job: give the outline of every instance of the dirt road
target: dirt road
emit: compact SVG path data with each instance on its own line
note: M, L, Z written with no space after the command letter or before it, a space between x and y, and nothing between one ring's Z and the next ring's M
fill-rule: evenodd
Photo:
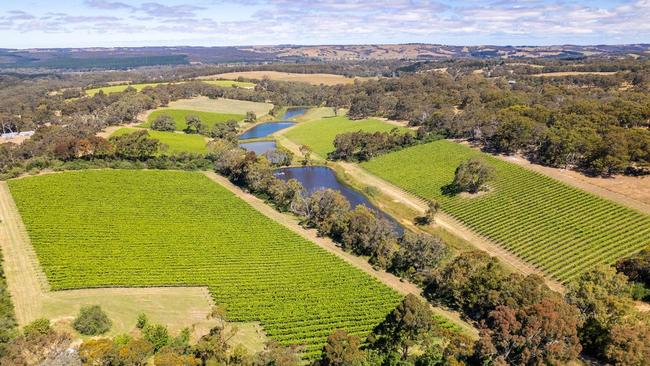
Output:
M366 259L349 253L344 251L335 244L331 239L317 236L315 230L307 230L302 227L295 218L277 211L258 198L241 190L225 178L213 172L205 172L208 177L226 188L260 212L270 218L286 227L308 240L318 245L327 251L337 256L350 264L374 277L401 294L413 294L421 298L422 289L413 284L387 272L374 269L367 261ZM461 319L458 313L437 307L433 307L434 312L447 318L453 321L460 326L469 334L477 336L477 331L473 326Z

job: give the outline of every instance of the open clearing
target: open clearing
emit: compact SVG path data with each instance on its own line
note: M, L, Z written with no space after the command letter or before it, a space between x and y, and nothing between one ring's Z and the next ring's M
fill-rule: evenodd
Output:
M176 109L165 108L161 109L158 109L150 113L147 117L146 122L141 125L141 127L150 128L155 119L162 115L169 115L175 122L177 131L181 131L187 128L186 117L191 116L199 117L202 123L211 129L216 123L223 123L229 120L242 121L246 116L242 114L222 113L218 113L184 109Z
M130 84L114 85L110 86L86 89L85 92L87 96L93 96L102 91L106 94L122 92L130 87L140 91L148 87L156 87L160 85L171 84L179 84L177 83L137 83L135 84ZM254 83L229 80L201 80L201 81L211 85L222 87L233 87L250 88L255 86Z
M301 145L307 145L315 153L322 157L327 157L328 153L334 150L333 142L336 135L348 132L364 131L369 132L388 132L395 128L406 131L406 128L396 126L386 122L374 119L356 120L351 120L343 116L338 117L324 118L297 124L296 126L286 130L283 134L289 139Z
M201 135L159 131L151 130L147 130L151 138L157 139L163 144L167 145L167 149L162 152L162 154L173 154L185 152L199 154L207 154L207 145L206 138ZM132 133L140 130L136 128L121 128L112 133L112 136L118 136Z
M190 110L216 113L235 114L244 115L249 111L254 112L258 118L267 115L273 107L272 103L255 102L222 98L212 99L202 96L189 99L183 99L171 102L169 104L167 108L172 109Z
M587 71L581 72L583 71L571 71L567 72L552 72L536 74L532 74L529 76L538 77L556 77L575 76L588 75L605 76L614 75L618 72L600 72L592 71L594 72Z
M209 79L214 78L236 80L239 78L258 80L265 78L278 81L301 82L308 83L314 85L328 85L351 84L356 80L366 80L371 78L349 78L342 75L317 73L318 74L309 74L291 73L272 71L245 71L243 72L236 72L226 73L203 77L200 79Z
M230 192L198 172L95 170L37 176L9 181L9 186L23 217L36 253L51 287L56 290L96 287L207 286L215 302L225 307L230 321L241 322L259 321L270 338L282 344L305 344L309 356L317 356L326 337L333 329L345 329L354 334L365 335L397 305L401 296L365 273L355 268L260 213Z
M522 258L537 266L555 279L567 282L597 264L610 264L622 257L632 254L650 244L650 217L639 212L566 185L549 177L503 161L456 143L444 140L416 146L381 156L360 165L373 173L421 197L439 201L444 211L482 235L495 242ZM492 191L479 197L469 198L445 195L442 191L444 186L452 182L455 169L460 162L473 156L483 156L496 170L496 179L491 184Z

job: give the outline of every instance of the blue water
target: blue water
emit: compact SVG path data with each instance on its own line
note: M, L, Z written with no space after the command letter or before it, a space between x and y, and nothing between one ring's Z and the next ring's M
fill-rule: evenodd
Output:
M282 168L275 171L275 176L283 180L287 181L291 179L295 179L300 182L309 194L321 189L331 189L340 191L342 195L348 199L353 208L360 204L378 212L381 216L385 218L393 224L397 233L401 235L405 229L390 216L377 208L361 193L339 181L333 171L329 168L321 166L311 166L309 167L294 167Z
M307 109L305 108L289 108L287 110L282 118L283 121L287 121L291 119L292 118L305 114Z
M241 140L247 139L260 138L265 137L277 131L293 126L294 122L287 121L290 119L304 114L307 110L306 108L289 108L282 117L280 122L273 122L263 123L256 126L247 131L238 137Z
M264 123L257 125L239 136L240 140L248 139L259 138L265 137L277 131L293 126L296 123L292 122L271 122L267 123Z
M259 141L257 142L240 143L239 146L247 150L255 152L257 155L261 155L265 153L276 149L276 141Z

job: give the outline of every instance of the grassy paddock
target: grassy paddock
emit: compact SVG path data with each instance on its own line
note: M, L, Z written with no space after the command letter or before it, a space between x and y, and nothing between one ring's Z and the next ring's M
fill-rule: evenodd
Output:
M52 288L56 290L102 287L207 286L216 303L225 306L229 320L239 322L259 321L270 338L282 344L305 344L309 357L318 355L327 336L335 329L343 329L363 337L396 306L402 297L376 280L260 213L223 187L213 182L201 173L151 170L146 171L95 170L45 175L8 181L9 186L23 218L40 263Z
M177 131L181 131L187 128L186 117L189 116L196 116L200 118L203 123L211 128L218 123L223 123L229 120L241 121L246 117L241 114L220 113L206 112L193 110L177 109L158 109L149 114L146 122L141 125L141 127L150 128L152 123L154 122L156 118L162 115L169 115L175 122Z
M147 130L151 138L157 139L168 147L167 150L163 151L163 154L172 154L186 152L200 154L206 154L207 152L206 140L204 136L200 135L150 130ZM119 136L132 133L138 131L138 129L132 128L120 128L114 132L111 136Z
M267 115L274 106L270 103L256 102L223 98L211 99L207 97L197 97L190 99L183 99L169 103L169 108L176 109L182 109L207 112L245 115L249 111L254 112L257 116L259 118Z
M558 280L568 281L599 264L610 264L618 259L638 251L649 244L650 230L650 217L612 202L564 184L551 178L490 156L459 144L443 140L409 148L381 156L361 165L369 171L417 195L440 202L443 210L466 224L479 233L502 245L517 255L535 265ZM491 192L475 197L450 196L443 194L443 187L452 182L455 170L459 163L473 156L483 156L496 170L496 179L491 184Z
M328 153L334 150L333 142L336 135L348 132L364 131L369 132L381 131L386 132L390 131L397 126L378 120L373 119L357 120L351 120L343 116L324 118L308 121L293 127L284 134L287 138L298 144L309 146L313 152L322 157L326 157ZM401 127L396 127L400 130L407 131L408 129ZM320 112L326 113L326 109Z

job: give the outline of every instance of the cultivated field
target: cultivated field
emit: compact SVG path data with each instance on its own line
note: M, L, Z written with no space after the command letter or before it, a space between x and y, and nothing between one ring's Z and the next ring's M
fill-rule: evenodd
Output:
M500 244L515 254L537 266L558 280L568 281L598 264L612 263L617 259L635 252L650 244L650 217L567 185L548 177L475 151L468 147L448 141L438 141L409 148L382 156L361 164L364 168L419 196L439 201L444 211L461 221L479 233ZM455 169L461 161L482 154L489 163L495 167L497 176L489 192L476 197L450 196L443 194L443 187L452 182Z
M269 103L255 102L240 100L222 98L212 99L203 96L190 99L185 99L174 101L169 103L168 108L173 109L181 109L216 113L237 114L244 115L249 111L254 112L258 118L268 114L273 107L273 104Z
M328 85L351 84L356 80L366 80L371 78L349 78L342 75L332 74L309 74L291 73L272 71L246 71L242 72L236 72L226 73L204 77L200 79L210 78L214 78L236 80L239 78L259 80L266 78L272 80L294 82L302 82L314 85Z
M211 128L218 123L223 123L229 120L242 121L246 116L242 114L224 113L218 113L184 109L176 109L164 108L153 111L149 114L145 123L142 124L141 127L150 128L155 119L161 115L169 115L175 122L177 131L181 131L187 128L186 117L189 116L196 116L200 118L201 122Z
M301 123L283 133L289 139L299 144L309 146L313 152L322 157L326 157L328 153L334 150L333 142L336 135L348 132L365 131L369 132L380 131L390 131L395 128L406 131L407 129L390 124L386 122L374 119L358 120L351 120L342 116L337 117L325 118Z
M139 83L135 84L130 84L114 85L110 86L86 89L85 93L90 96L93 96L101 91L102 91L106 94L121 92L125 91L128 87L132 87L138 91L140 91L148 87L156 87L160 85L169 84L171 83ZM230 80L201 80L204 82L213 85L221 87L233 87L250 88L255 86L255 83L246 82L242 82Z
M167 149L163 151L163 154L172 154L184 152L203 154L207 153L206 138L201 135L159 131L151 130L147 130L151 138L157 139L163 144L167 145ZM135 128L120 128L111 135L114 136L118 136L132 133L139 130Z
M270 338L282 344L305 344L309 355L316 356L328 334L335 329L346 329L354 334L365 335L395 307L401 298L398 294L369 276L263 215L227 190L200 173L165 171L136 171L96 170L45 175L8 181L10 188L27 228L37 255L51 287L56 290L96 287L181 286L207 286L217 304L224 306L230 321L259 321Z

